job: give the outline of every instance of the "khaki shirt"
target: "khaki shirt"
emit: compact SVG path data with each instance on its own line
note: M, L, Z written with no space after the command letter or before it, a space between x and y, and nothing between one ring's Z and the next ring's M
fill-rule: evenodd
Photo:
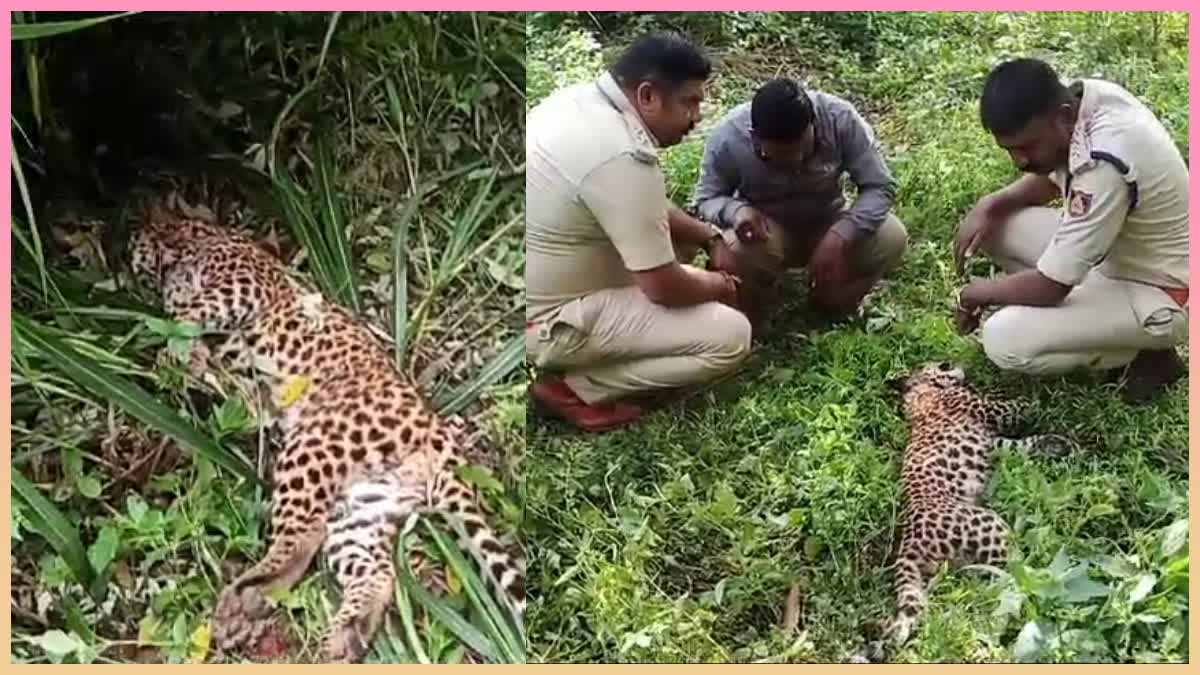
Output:
M675 260L667 219L668 205L664 177L658 163L657 143L611 75L605 74L595 81L569 87L553 94L529 112L526 142L526 251L527 319L533 319L569 301L600 290L633 285L632 272L654 269Z
M1064 211L1059 227L1036 267L1047 277L1064 284L1078 285L1093 267L1106 276L1160 287L1187 288L1189 283L1188 170L1170 135L1149 109L1123 88L1106 81L1087 79L1073 86L1082 86L1082 98L1071 142L1068 167L1052 173L1051 178L1063 191Z

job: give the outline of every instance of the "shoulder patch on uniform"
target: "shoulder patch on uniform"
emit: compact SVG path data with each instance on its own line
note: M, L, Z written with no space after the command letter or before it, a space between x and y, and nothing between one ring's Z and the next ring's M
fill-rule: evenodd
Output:
M637 161L645 164L654 165L658 163L658 155L652 150L642 147L638 147L633 149L631 153L633 158Z
M1092 203L1093 195L1087 192L1073 188L1071 190L1068 202L1068 211L1071 217L1083 217L1089 212Z

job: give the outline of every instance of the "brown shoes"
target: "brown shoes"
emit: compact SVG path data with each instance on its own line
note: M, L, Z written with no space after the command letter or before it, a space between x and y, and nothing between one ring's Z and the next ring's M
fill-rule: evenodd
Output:
M596 432L608 430L626 425L640 418L644 411L639 407L625 403L616 403L593 405L588 404L576 395L562 379L554 378L541 378L530 386L530 393L535 401L545 410L585 431Z

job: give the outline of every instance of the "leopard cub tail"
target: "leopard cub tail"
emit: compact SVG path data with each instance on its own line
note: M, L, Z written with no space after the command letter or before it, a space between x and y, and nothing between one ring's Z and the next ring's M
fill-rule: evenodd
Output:
M434 496L432 510L450 522L462 525L458 545L472 556L482 568L484 577L512 614L518 627L523 635L526 604L525 585L525 567L523 557L502 544L490 526L476 502L474 491L456 478L450 478Z

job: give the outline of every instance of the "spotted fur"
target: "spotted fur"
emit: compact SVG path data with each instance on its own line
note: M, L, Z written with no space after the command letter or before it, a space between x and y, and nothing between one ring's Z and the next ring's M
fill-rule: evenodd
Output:
M173 220L148 223L133 236L131 268L161 291L165 308L176 319L196 321L213 336L188 364L195 373L219 364L275 398L300 376L310 382L295 401L278 409L274 425L281 441L272 472L271 543L265 556L225 588L214 613L213 637L219 650L251 649L272 625L273 612L263 594L298 582L323 544L326 560L344 594L323 641L321 656L327 662L359 661L390 602L395 574L392 553L399 526L412 514L434 514L461 525L463 548L473 555L522 628L525 604L524 566L520 556L501 543L488 524L474 489L455 473L472 441L462 420L436 415L367 329L344 310L291 279L280 262L244 238L202 221Z
M909 641L925 603L928 580L943 562L955 567L968 564L1004 565L1007 555L1008 527L1000 516L981 502L997 449L1016 449L1043 456L1058 456L1072 448L1070 441L1058 435L1038 435L1010 438L1020 420L1021 407L1017 402L979 395L967 385L963 371L945 362L923 365L907 377L893 383L902 390L904 412L910 426L910 438L904 453L902 476L902 534L895 567L895 581L897 613L885 632L887 645L895 649ZM871 644L866 651L873 656L854 659L872 661L882 658L882 644Z

